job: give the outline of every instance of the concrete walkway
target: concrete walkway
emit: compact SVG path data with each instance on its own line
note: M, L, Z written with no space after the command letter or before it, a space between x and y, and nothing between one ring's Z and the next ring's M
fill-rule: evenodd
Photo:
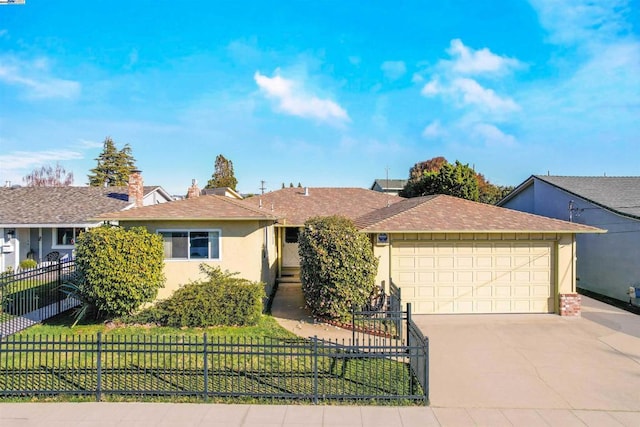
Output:
M321 339L332 339L347 340L352 338L352 332L323 322L318 322L314 319L309 310L305 308L305 303L300 283L280 283L271 308L272 315L281 326L297 335L305 338L316 336Z
M70 427L147 426L152 427L165 426L188 427L192 426L229 427L239 426L248 427L282 426L287 427L343 427L470 426L591 426L596 427L619 426L638 426L640 412L548 409L526 409L406 407L311 406L293 405L232 405L210 404L132 403L6 403L0 404L0 427Z

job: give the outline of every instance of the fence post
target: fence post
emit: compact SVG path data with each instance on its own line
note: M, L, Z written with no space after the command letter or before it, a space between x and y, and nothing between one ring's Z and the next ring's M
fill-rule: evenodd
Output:
M412 345L410 325L411 323L411 303L407 303L406 308L406 344L408 353L409 361L409 389L411 394L415 396L415 389L416 391L414 375L412 367L414 366L414 355L411 353L414 351Z
M319 356L318 351L318 340L317 335L313 337L314 343L314 349L313 354L314 358L313 362L314 368L314 404L317 405L319 400L319 390L318 392L319 387L318 360Z
M55 314L60 314L61 312L62 294L62 261L58 259L57 274L57 293L56 297L57 301L57 313Z
M204 333L203 351L204 363L204 401L206 402L208 399L208 360L207 337L207 333Z
M356 331L355 312L355 307L352 306L351 308L352 314L352 323L351 327L352 333L352 345L356 345Z
M101 397L102 389L101 391L102 381L101 375L102 373L102 345L101 332L97 332L97 374L96 397L97 402L101 401Z
M429 361L430 357L429 352L429 338L425 336L424 344L425 357L424 378L424 384L425 404L426 407L429 403L429 387L430 389L429 380Z
M409 326L412 320L411 319L411 303L407 303L407 311L406 320L407 318L406 325L406 335L407 345L410 345L410 333Z

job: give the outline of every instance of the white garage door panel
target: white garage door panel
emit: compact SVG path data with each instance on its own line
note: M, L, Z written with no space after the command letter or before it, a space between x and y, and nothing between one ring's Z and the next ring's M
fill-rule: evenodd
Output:
M553 312L552 255L553 242L502 242L393 242L391 273L393 280L402 290L403 302L411 302L415 313L512 313Z

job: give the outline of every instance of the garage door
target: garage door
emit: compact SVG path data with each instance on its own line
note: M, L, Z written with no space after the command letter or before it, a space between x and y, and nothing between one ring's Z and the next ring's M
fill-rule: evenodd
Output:
M391 278L402 290L402 303L411 302L413 312L417 314L438 313L546 313L554 311L553 294L553 242L501 242L393 242L391 256Z

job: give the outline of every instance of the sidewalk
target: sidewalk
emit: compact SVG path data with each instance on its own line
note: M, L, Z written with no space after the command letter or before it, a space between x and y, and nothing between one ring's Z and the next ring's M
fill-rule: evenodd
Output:
M160 403L104 403L0 403L0 426L5 427L50 427L61 426L72 427L89 426L96 427L119 426L161 426L262 427L271 426L294 427L300 426L311 427L332 426L366 427L447 426L550 426L637 426L640 419L640 412L539 409L476 409L409 407L266 405L183 404Z

